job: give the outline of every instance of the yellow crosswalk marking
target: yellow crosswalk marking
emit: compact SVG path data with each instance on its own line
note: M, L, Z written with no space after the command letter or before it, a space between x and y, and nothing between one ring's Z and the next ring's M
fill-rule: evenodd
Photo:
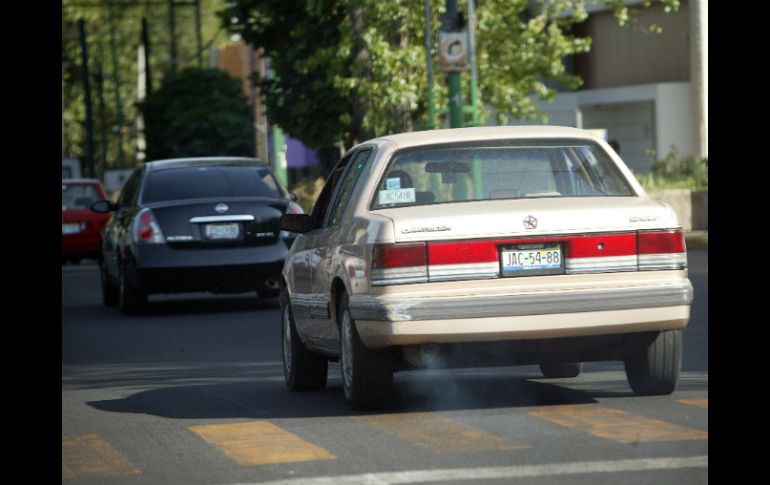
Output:
M254 421L232 424L195 426L188 428L207 442L217 447L241 465L255 465L319 460L335 460L335 456L324 449L306 441L292 433L286 431L268 421Z
M623 443L695 440L704 440L708 438L707 432L675 425L655 419L647 418L616 409L592 405L563 405L561 406L551 406L530 410L529 414L569 428L582 430L599 437Z
M138 475L142 473L131 462L97 434L87 434L83 435L62 435L62 480L84 477L98 477L124 475Z
M678 400L677 402L690 405L706 408L708 408L708 399L706 398L695 398L693 399L686 399Z
M419 444L439 453L458 452L467 452L529 448L529 446L510 441L482 430L434 413L402 413L400 414L389 414L362 416L351 418L357 421L363 423L395 436L403 440Z

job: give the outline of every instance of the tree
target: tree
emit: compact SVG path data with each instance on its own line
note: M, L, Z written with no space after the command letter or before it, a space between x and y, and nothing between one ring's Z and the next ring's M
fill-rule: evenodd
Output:
M169 2L131 0L119 1L99 1L61 0L62 40L62 95L63 157L85 159L85 115L80 48L77 24L78 19L84 19L88 38L89 67L93 101L96 169L99 176L107 169L134 167L138 156L137 138L140 133L137 124L137 49L141 36L141 19L146 17L149 32L152 86L156 89L171 66L169 16ZM176 19L175 36L178 56L176 65L178 69L197 64L198 58L194 7L192 3L176 1L174 10ZM207 51L217 40L226 40L225 31L214 12L222 9L225 0L200 0L203 61L207 60ZM124 154L125 166L119 167L120 152ZM113 70L113 51L118 71ZM116 92L120 93L121 103L118 107ZM115 40L114 52L111 42L113 35Z
M192 156L252 156L254 152L253 118L239 80L218 69L188 68L166 76L160 89L150 94L140 106L144 117L148 160Z
M412 130L427 125L425 94L427 90L423 2L412 0L233 0L220 14L224 26L253 45L263 47L273 61L274 78L260 83L266 98L269 117L291 135L314 147L331 145L341 141L347 146L373 136ZM583 81L565 71L565 57L590 50L590 40L570 34L572 26L586 19L585 0L476 0L478 21L477 52L479 75L479 109L489 106L495 109L500 123L509 118L542 120L544 116L532 97L551 100L556 92L554 83L568 89L578 88ZM434 20L432 24L433 62L437 66L438 13L444 10L446 0L430 0ZM628 24L633 17L633 10L625 6L623 0L598 0L612 7L619 24ZM442 76L437 76L434 91L438 105L446 106L448 92ZM667 9L677 9L679 0L662 0Z

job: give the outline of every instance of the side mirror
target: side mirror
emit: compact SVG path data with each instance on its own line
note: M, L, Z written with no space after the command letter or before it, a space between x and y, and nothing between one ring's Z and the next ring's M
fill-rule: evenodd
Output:
M94 212L101 213L107 213L112 212L117 210L117 205L106 199L104 199L92 203L90 206L90 210Z
M311 228L311 216L308 214L284 214L281 218L279 224L280 230L290 232L302 234L308 232Z
M298 198L298 197L295 192L290 192L289 194L291 202L297 202Z

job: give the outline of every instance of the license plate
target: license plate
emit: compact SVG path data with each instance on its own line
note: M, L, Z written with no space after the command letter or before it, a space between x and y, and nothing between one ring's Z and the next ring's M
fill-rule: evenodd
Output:
M564 274L564 263L563 252L561 243L525 243L523 244L509 245L500 248L501 275L505 277Z
M76 234L80 232L80 223L62 223L62 234Z
M208 240L231 240L238 239L240 235L239 224L237 223L226 223L224 224L207 224L205 227L205 235Z

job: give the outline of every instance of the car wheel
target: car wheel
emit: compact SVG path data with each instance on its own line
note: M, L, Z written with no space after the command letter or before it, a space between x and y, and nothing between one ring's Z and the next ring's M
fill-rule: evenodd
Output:
M539 366L544 377L547 378L571 378L576 377L581 373L583 364L580 361L575 363L541 364Z
M288 297L288 293L285 289L281 294L282 340L283 367L285 379L288 388L292 391L319 390L326 386L328 370L328 359L307 349L302 342L297 332Z
M119 302L119 287L110 281L103 260L100 260L100 271L102 295L102 301L105 306L116 306Z
M119 307L122 313L127 315L140 314L145 308L147 299L147 295L134 285L132 284L127 275L127 271L125 267L121 267L120 275L119 294Z
M671 394L676 386L681 368L682 354L682 339L681 330L662 331L653 339L638 346L625 360L625 368L628 381L635 394L640 395L662 395Z
M375 407L383 403L392 390L393 370L392 360L382 351L375 351L368 349L363 345L349 311L349 302L347 294L343 294L341 300L339 311L342 374L345 399L353 409L365 409Z

